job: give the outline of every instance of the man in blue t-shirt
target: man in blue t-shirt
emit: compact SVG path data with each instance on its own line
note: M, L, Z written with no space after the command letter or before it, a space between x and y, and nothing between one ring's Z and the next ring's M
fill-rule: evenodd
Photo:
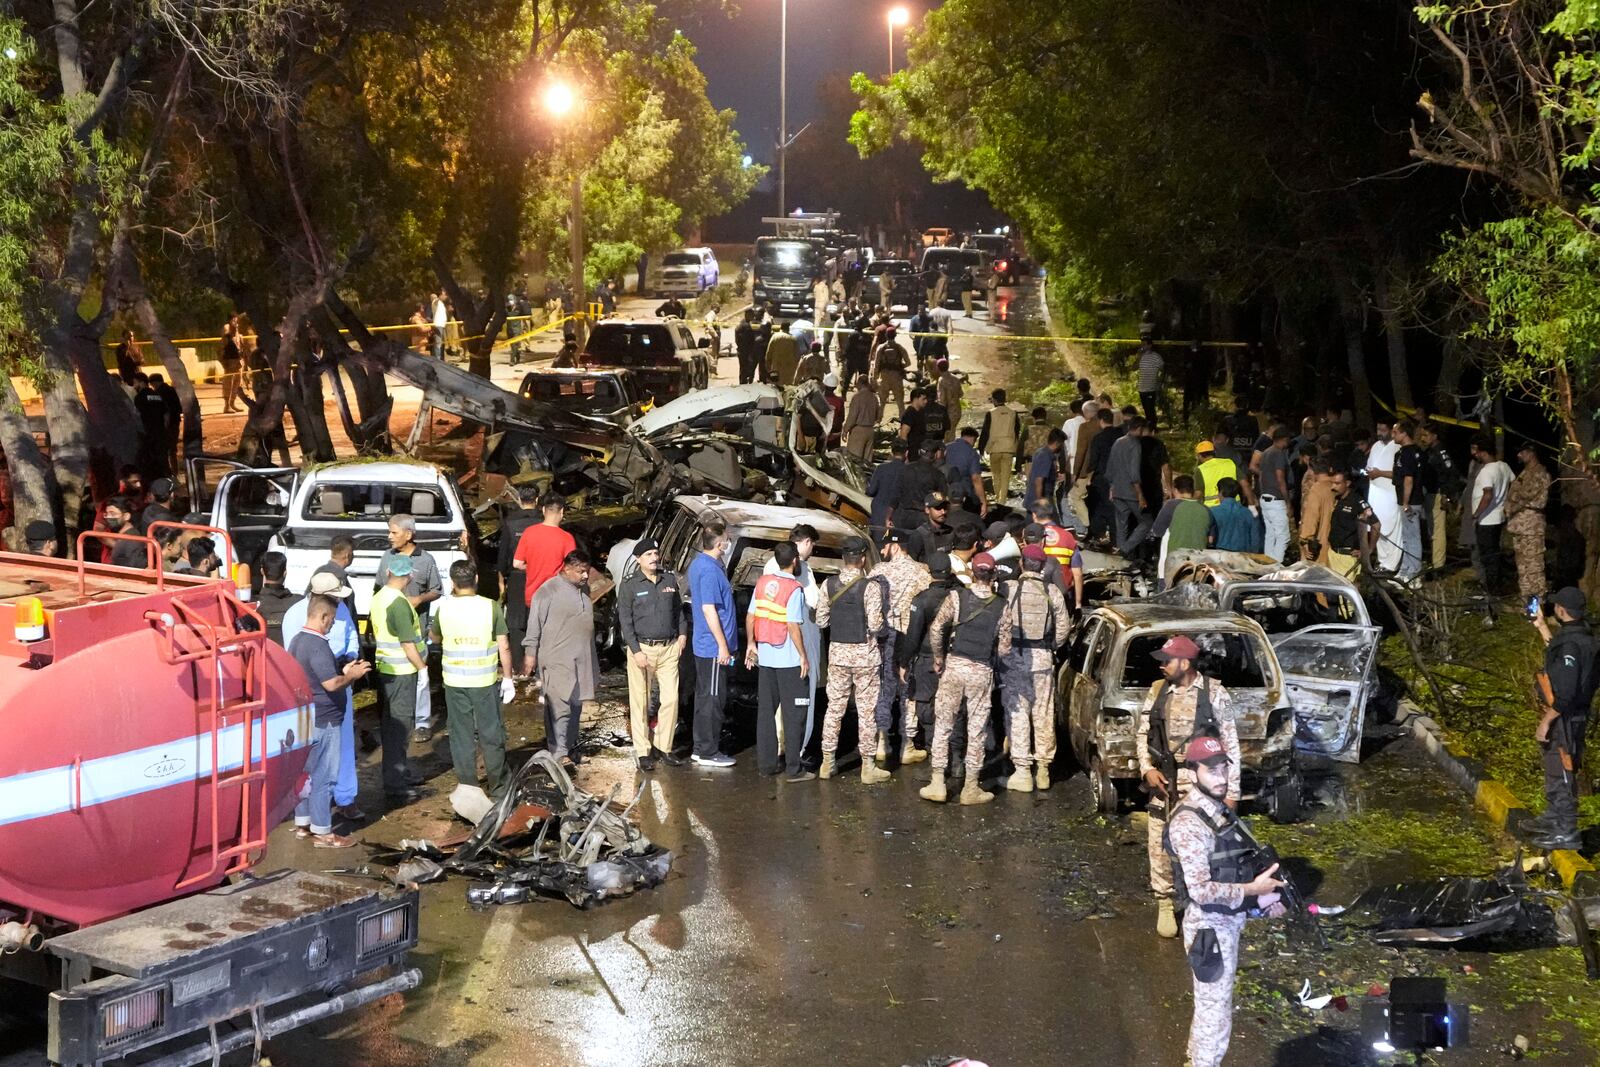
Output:
M1253 513L1237 500L1240 490L1239 482L1232 478L1222 478L1217 485L1220 497L1219 505L1211 510L1214 523L1214 547L1219 550L1260 553L1263 549L1264 531Z
M686 570L691 600L692 639L691 647L695 662L695 702L693 714L693 762L699 765L722 768L733 766L735 761L721 751L721 736L731 670L738 646L736 613L732 587L727 577L725 559L730 543L725 523L710 518L701 526L700 552Z
M354 845L354 839L333 833L332 821L333 786L339 766L340 728L344 712L343 691L370 671L372 665L359 659L340 667L326 637L333 624L339 604L332 596L316 593L309 598L304 627L291 641L289 651L311 682L313 723L306 769L308 777L295 811L296 835L311 837L316 848L345 848Z

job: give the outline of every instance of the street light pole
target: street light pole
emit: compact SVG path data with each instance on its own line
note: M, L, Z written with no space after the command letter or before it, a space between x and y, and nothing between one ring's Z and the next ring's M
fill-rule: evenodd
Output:
M888 74L892 76L895 69L894 35L896 28L906 25L910 18L910 11L905 6L897 6L890 9L886 14L886 19L888 35Z
M582 314L586 309L586 294L585 290L582 185L582 173L577 158L577 152L573 150L569 224L569 254L574 311L579 314L575 322L575 336L581 349L584 342L586 321ZM545 87L542 102L545 110L550 117L559 122L566 121L576 108L578 101L576 91L567 83L555 81Z
M786 107L787 69L787 0L781 0L780 37L780 121L778 157L779 168L778 189L778 214L781 218L786 215L786 175L787 131Z

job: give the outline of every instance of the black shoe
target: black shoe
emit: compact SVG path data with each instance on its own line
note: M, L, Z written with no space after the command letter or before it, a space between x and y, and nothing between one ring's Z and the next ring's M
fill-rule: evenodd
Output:
M1541 836L1549 833L1554 829L1552 815L1547 811L1539 816L1526 819L1518 825L1515 832L1516 836L1525 840L1535 836Z
M1547 851L1565 850L1580 851L1583 845L1583 841L1580 835L1574 831L1570 832L1553 830L1540 834L1530 836L1527 841L1533 847Z
M427 744L431 742L432 738L432 731L430 727L424 726L416 729L412 736L412 742L416 744Z
M684 764L684 760L670 751L662 750L655 750L655 758L661 762L671 767L679 767Z
M397 791L386 791L385 796L391 805L397 805L414 803L422 799L423 795L420 790L413 788L409 788Z
M803 768L795 774L786 777L785 781L789 783L802 783L817 780L818 775L814 772Z
M658 764L655 758L649 755L636 757L636 766L639 771L648 773L654 770Z

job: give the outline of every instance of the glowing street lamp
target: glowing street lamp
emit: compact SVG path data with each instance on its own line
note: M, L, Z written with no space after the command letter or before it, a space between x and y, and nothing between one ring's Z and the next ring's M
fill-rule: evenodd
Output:
M547 84L541 95L541 101L546 112L555 119L564 119L577 107L578 97L574 88L566 82L557 81Z
M909 23L911 16L909 9L904 6L897 6L888 10L886 17L888 32L888 52L889 60L888 67L890 76L894 71L895 65L894 36L896 28L904 27Z
M570 198L569 254L574 311L584 309L586 300L584 269L583 205L582 200L582 173L575 161ZM540 103L545 113L554 121L564 123L573 115L579 104L578 91L568 83L557 80L547 84L540 93ZM585 335L585 319L577 319L575 332L581 346Z

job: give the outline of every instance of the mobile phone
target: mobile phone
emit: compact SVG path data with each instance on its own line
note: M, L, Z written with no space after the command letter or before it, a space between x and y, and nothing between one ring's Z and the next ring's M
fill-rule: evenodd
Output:
M1529 598L1527 605L1527 614L1530 619L1536 619L1542 614L1542 605L1539 595L1534 595Z

